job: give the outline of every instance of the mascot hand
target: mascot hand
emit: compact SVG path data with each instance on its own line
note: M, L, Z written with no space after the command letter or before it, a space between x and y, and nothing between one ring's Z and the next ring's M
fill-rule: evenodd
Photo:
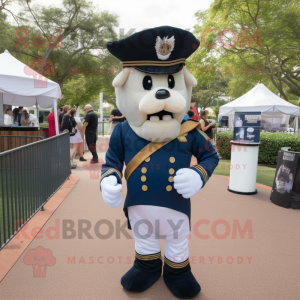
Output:
M102 180L100 184L103 197L105 203L111 207L117 207L122 204L122 196L121 198L122 185L117 183L117 179L115 176L111 175L106 177Z
M176 172L176 176L174 178L174 187L180 195L181 193L183 197L187 199L193 196L194 195L202 188L203 184L202 180L199 174L195 171L191 169L187 168L182 168Z

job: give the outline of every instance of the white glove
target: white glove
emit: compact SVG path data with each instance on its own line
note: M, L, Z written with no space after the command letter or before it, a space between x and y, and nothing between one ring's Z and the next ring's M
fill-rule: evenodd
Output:
M203 184L202 180L199 174L195 171L191 169L187 168L182 168L176 172L176 176L174 178L174 187L180 195L181 193L183 197L187 199L193 196L194 195L202 188Z
M121 205L122 203L121 190L122 192L122 184L118 184L116 176L113 175L105 177L100 184L103 198L106 204L110 206L111 207L117 207Z

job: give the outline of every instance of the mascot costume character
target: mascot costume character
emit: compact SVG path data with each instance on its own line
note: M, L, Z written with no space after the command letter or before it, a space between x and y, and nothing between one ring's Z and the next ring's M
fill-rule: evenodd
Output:
M133 266L121 279L121 283L126 290L139 292L144 291L160 278L163 264L163 280L170 290L176 297L191 298L200 292L201 288L191 271L188 245L189 239L191 206L190 198L202 189L218 164L218 156L206 135L196 127L200 124L195 120L182 121L190 107L192 88L196 86L197 82L193 75L184 67L186 59L199 47L200 41L190 32L169 26L164 26L138 32L122 40L109 42L106 48L123 63L123 69L115 78L113 82L115 89L117 106L127 120L115 127L111 136L105 162L102 167L100 187L104 201L111 207L121 206L122 174L124 162L126 166L124 177L127 181L127 194L123 208L128 221L128 228L133 230L135 242L135 260ZM161 259L160 238L165 238L164 266ZM198 164L191 166L192 154L197 158Z

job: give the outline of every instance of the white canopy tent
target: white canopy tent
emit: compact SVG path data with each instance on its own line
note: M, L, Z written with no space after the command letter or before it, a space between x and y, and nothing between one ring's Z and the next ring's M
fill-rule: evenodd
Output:
M220 107L219 113L223 116L229 116L229 127L231 128L233 125L234 112L262 112L262 114L269 115L271 116L271 120L283 114L295 118L294 124L295 132L298 132L298 118L300 111L300 107L292 104L279 97L273 93L263 84L259 83L252 89L244 95L239 98Z
M36 72L15 58L6 50L0 56L0 124L4 124L3 111L3 104L6 104L16 106L31 106L36 105L38 111L38 107L47 108L54 107L54 112L57 112L57 99L61 98L61 90L59 85ZM56 134L59 134L57 113L54 113L55 118Z

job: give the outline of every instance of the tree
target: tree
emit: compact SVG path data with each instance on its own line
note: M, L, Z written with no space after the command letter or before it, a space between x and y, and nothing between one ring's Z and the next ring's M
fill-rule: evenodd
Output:
M218 73L220 74L215 74L215 75L210 82L202 83L204 84L198 83L197 87L193 89L192 96L192 101L196 102L198 108L199 106L202 110L210 106L214 100L218 101L221 97L225 95L227 89L228 83L228 79L227 79L222 75L224 74Z
M52 5L47 7L33 4L30 0L20 0L22 7L22 12L18 15L22 21L16 33L19 38L20 46L16 51L26 55L31 59L44 58L40 61L39 72L42 73L46 64L47 60L52 61L56 69L55 75L53 72L51 79L55 80L62 87L72 73L77 71L79 67L84 68L83 73L92 72L95 60L89 58L96 58L101 61L109 55L105 47L108 41L117 39L114 29L118 24L116 15L105 11L99 11L92 3L85 0L62 0L61 6L56 6ZM24 41L24 35L28 38Z
M11 0L0 0L0 11L5 10L7 10L7 6L13 1Z
M216 116L217 118L219 114L220 105L220 103L218 100L218 102L214 109L214 112Z
M14 17L15 19L16 17L8 7L14 2L16 2L16 0L15 1L13 0L0 0L0 14L1 12L4 13L8 13Z
M300 3L296 0L287 1L283 0L264 1L258 0L239 0L235 1L225 0L215 0L208 11L196 13L198 23L195 27L195 33L201 35L201 40L210 56L217 57L220 64L226 75L231 76L229 87L230 96L239 97L259 82L265 83L273 92L278 93L286 100L300 96L300 68L299 64L300 54ZM218 41L219 47L215 47Z
M34 5L31 1L20 0L22 6L21 12L18 16L18 27L7 22L7 15L0 11L0 54L6 49L15 57L46 77L60 84L63 95L62 104L69 103L73 105L85 104L99 101L99 92L103 91L105 101L115 105L115 96L112 81L116 74L120 72L122 68L121 62L106 50L106 41L118 39L112 28L117 24L117 16L104 12L99 12L96 7L83 0L64 0L61 4L66 5L62 9L58 6L43 7ZM61 47L57 47L57 28L61 28L61 33L66 32L65 38L61 43ZM77 86L83 87L82 93L78 92ZM72 93L72 87L76 90L76 94ZM64 88L65 83L69 84ZM49 48L51 52L47 54Z

